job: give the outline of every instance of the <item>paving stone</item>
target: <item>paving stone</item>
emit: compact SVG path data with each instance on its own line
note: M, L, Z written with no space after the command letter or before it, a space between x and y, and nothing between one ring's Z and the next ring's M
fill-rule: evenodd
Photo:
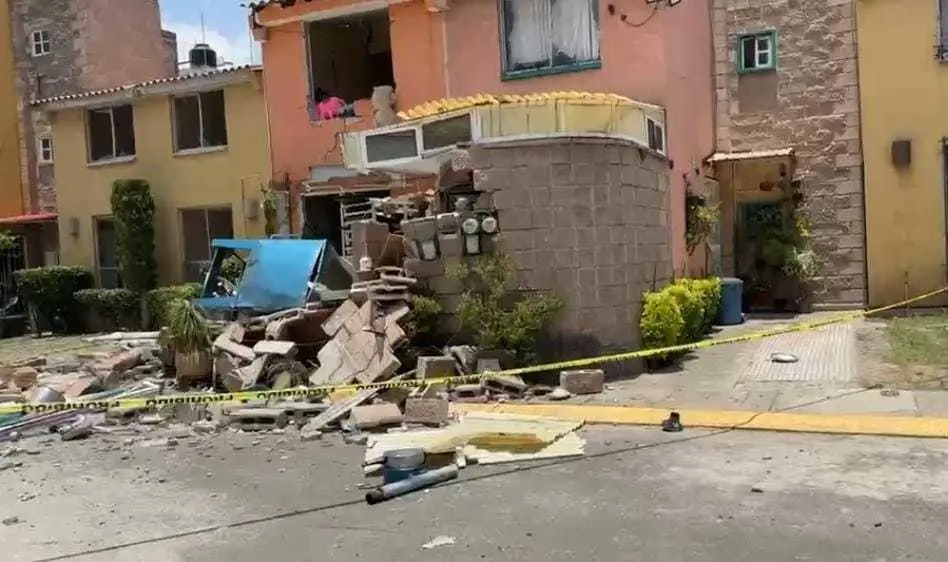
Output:
M409 423L419 423L429 425L440 425L447 422L449 418L449 401L439 398L431 398L411 397L406 400L405 407L405 421Z
M396 404L384 402L384 403L360 406L354 407L350 413L350 420L353 426L359 429L365 429L378 427L386 425L393 425L400 424L404 421L404 417L401 411Z
M782 334L761 340L751 356L748 365L741 377L741 381L791 381L847 383L855 381L855 330L853 324L836 324L815 330ZM794 363L779 363L772 361L772 356L777 353L788 353L796 356L799 360Z

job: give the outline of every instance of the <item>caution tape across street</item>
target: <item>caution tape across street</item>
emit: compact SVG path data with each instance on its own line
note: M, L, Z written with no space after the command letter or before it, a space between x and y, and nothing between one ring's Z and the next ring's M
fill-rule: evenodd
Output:
M230 393L207 393L124 399L25 404L0 404L0 414L18 413L32 414L91 409L96 410L115 408L148 408L184 404L203 404L243 402L287 398L317 398L343 391L384 390L390 388L406 388L439 385L450 385L478 383L491 376L509 376L586 367L607 363L625 361L758 340L783 334L813 330L831 325L855 320L917 303L948 291L948 286L893 304L873 309L840 314L825 319L809 322L802 322L753 333L724 338L706 340L685 344L619 353L477 374L430 379L404 380L362 384L326 385L279 390L267 390Z

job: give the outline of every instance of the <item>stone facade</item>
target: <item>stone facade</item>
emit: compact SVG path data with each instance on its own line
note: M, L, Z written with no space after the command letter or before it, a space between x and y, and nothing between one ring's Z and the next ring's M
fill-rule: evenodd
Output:
M20 150L23 174L24 201L33 212L55 211L55 190L53 182L52 164L40 164L37 157L38 136L51 133L51 126L43 117L28 110L29 100L106 88L158 78L173 74L167 51L173 44L162 34L158 0L10 0L16 72L16 83L20 99L19 109L21 116L21 143ZM33 52L33 32L45 31L49 40L49 53L37 56Z
M715 60L717 151L724 152L794 147L797 158L796 178L801 181L819 265L816 305L827 307L863 306L866 296L865 226L854 4L854 0L714 0L712 13ZM776 70L740 74L736 69L738 36L770 30L776 31Z
M473 187L478 193L473 208L495 211L500 227L500 240L517 267L522 288L553 292L564 299L566 306L559 319L557 339L551 343L548 355L562 357L587 356L610 349L633 349L641 345L638 327L643 292L667 283L672 276L671 231L669 224L669 161L662 156L625 140L578 136L487 143L471 146L468 163L473 172ZM444 273L452 263L464 259L460 240L444 236L444 216L402 222L409 241L437 236L441 259L434 261L408 260L405 268L428 284L450 311L452 301L461 291L460 285Z

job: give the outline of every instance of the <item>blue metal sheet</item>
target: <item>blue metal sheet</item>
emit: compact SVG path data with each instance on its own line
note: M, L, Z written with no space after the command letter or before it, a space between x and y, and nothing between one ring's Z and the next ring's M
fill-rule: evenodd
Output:
M269 312L301 306L305 303L309 290L308 281L319 273L322 255L326 246L325 240L255 240L256 247L252 249L245 268L243 276L237 288L236 307L253 309L258 312Z
M251 251L257 248L263 240L255 239L214 239L212 242L212 248L219 248L235 250L249 250Z

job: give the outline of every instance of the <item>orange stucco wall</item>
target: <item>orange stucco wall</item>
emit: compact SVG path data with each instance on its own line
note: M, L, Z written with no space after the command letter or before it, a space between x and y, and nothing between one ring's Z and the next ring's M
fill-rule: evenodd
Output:
M668 151L674 167L671 176L671 209L676 270L684 264L684 194L686 182L695 180L701 160L713 151L713 65L709 0L690 0L652 14L652 9L643 2L616 4L616 14L608 14L608 1L600 0L601 69L517 80L502 81L498 0L450 0L446 11L431 11L423 0L411 0L390 6L393 61L399 110L433 99L481 93L520 93L565 90L612 92L667 108ZM337 132L364 129L372 126L369 107L361 120L311 125L305 108L308 76L303 24L293 23L270 29L268 41L263 45L264 73L270 111L274 174L279 180L285 172L293 180L306 177L310 165L339 163L341 157L334 136ZM265 22L318 10L330 10L345 5L348 0L328 0L318 3L299 3L291 9L268 8L258 17Z

